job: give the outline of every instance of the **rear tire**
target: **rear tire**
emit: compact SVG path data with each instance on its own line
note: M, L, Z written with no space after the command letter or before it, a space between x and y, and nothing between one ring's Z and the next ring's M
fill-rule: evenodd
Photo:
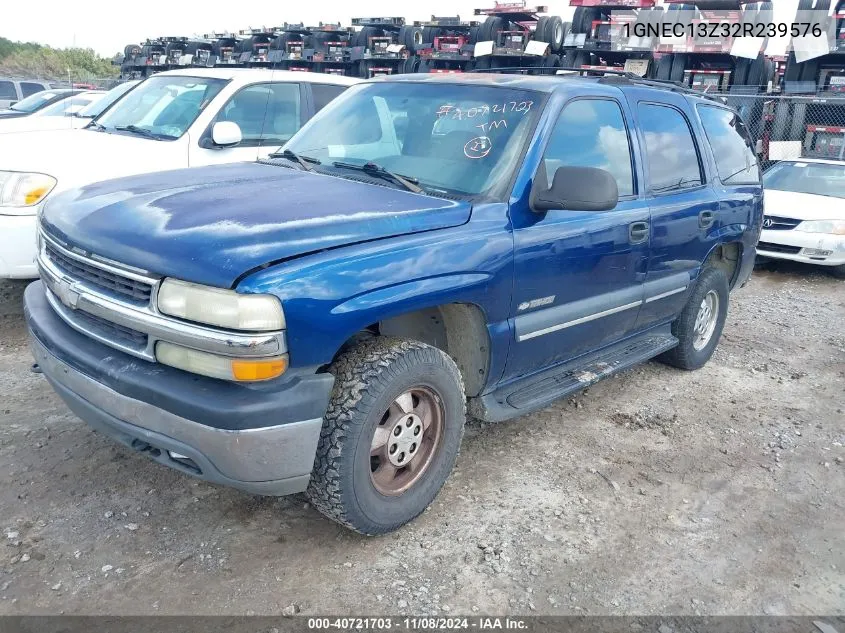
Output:
M330 368L336 379L321 433L307 495L315 507L327 517L363 534L374 535L392 531L411 521L425 510L439 492L453 468L458 455L465 424L465 396L459 370L450 357L439 349L414 341L379 336L343 352Z
M671 327L672 333L679 341L679 345L658 357L662 362L681 369L692 370L701 368L712 356L721 336L728 311L729 293L729 283L724 271L713 268L706 268L701 272L685 307Z

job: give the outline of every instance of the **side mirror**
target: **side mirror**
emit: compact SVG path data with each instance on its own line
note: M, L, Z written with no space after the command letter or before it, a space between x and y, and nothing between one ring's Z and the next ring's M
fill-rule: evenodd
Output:
M242 131L236 123L229 121L222 121L214 124L211 133L211 138L214 145L219 148L232 147L238 145L242 140Z
M536 212L543 212L551 210L602 211L611 210L617 206L619 199L617 182L613 175L602 169L587 167L563 166L556 170L551 187L549 188L544 164L537 173L531 193L531 208Z

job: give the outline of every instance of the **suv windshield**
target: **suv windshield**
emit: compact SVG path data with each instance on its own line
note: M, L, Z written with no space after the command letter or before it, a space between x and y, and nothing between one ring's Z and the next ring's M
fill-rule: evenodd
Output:
M179 76L152 76L138 86L106 112L96 122L109 131L136 133L160 139L175 139L181 137L211 100L216 96L227 82L222 79Z
M72 90L46 90L34 94L10 106L10 110L27 113L33 113L44 107L65 96L71 94Z
M790 161L777 163L765 173L763 179L764 189L776 190L825 196L845 199L845 164L836 164Z
M86 106L77 112L75 116L82 118L93 118L98 116L139 83L138 81L130 81L119 85L109 91L100 99Z
M532 91L486 86L435 83L386 82L363 85L352 89L324 109L284 147L306 159L322 163L319 169L340 176L360 178L363 172L349 169L348 165L380 167L413 181L426 191L472 196L492 193L493 189L508 182L517 163L526 139L533 129L545 95Z

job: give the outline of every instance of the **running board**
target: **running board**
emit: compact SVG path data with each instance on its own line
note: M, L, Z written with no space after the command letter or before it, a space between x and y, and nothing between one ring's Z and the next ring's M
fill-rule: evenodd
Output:
M499 422L539 410L566 396L584 389L607 377L635 366L677 346L679 342L671 333L668 325L644 333L576 359L504 385L492 393L469 399L468 414L488 422Z

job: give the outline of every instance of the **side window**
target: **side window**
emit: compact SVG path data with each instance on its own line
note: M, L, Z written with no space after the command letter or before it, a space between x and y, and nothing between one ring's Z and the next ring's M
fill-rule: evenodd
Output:
M718 174L723 184L760 184L760 174L756 156L750 137L743 122L735 113L722 108L707 106L699 106L698 111L715 158Z
M45 89L43 85L30 82L21 82L20 87L24 98L41 91Z
M550 182L559 166L593 167L606 170L616 178L620 197L634 194L631 147L621 108L614 100L580 99L566 105L559 117L544 155L544 164Z
M648 162L650 179L650 190L657 193L662 193L699 186L703 183L699 157L688 122L681 112L670 106L640 103L638 111L641 129L645 138L645 148Z
M243 137L242 145L281 145L292 137L301 127L301 98L300 85L296 83L279 83L277 84L259 84L247 87L236 93L219 114L217 120L234 122L240 127Z
M314 103L315 112L318 112L326 106L330 102L341 94L346 90L346 86L339 86L327 84L313 84L312 82L311 86Z
M15 87L13 83L9 81L0 81L0 98L5 99L17 100L18 97L16 91Z

